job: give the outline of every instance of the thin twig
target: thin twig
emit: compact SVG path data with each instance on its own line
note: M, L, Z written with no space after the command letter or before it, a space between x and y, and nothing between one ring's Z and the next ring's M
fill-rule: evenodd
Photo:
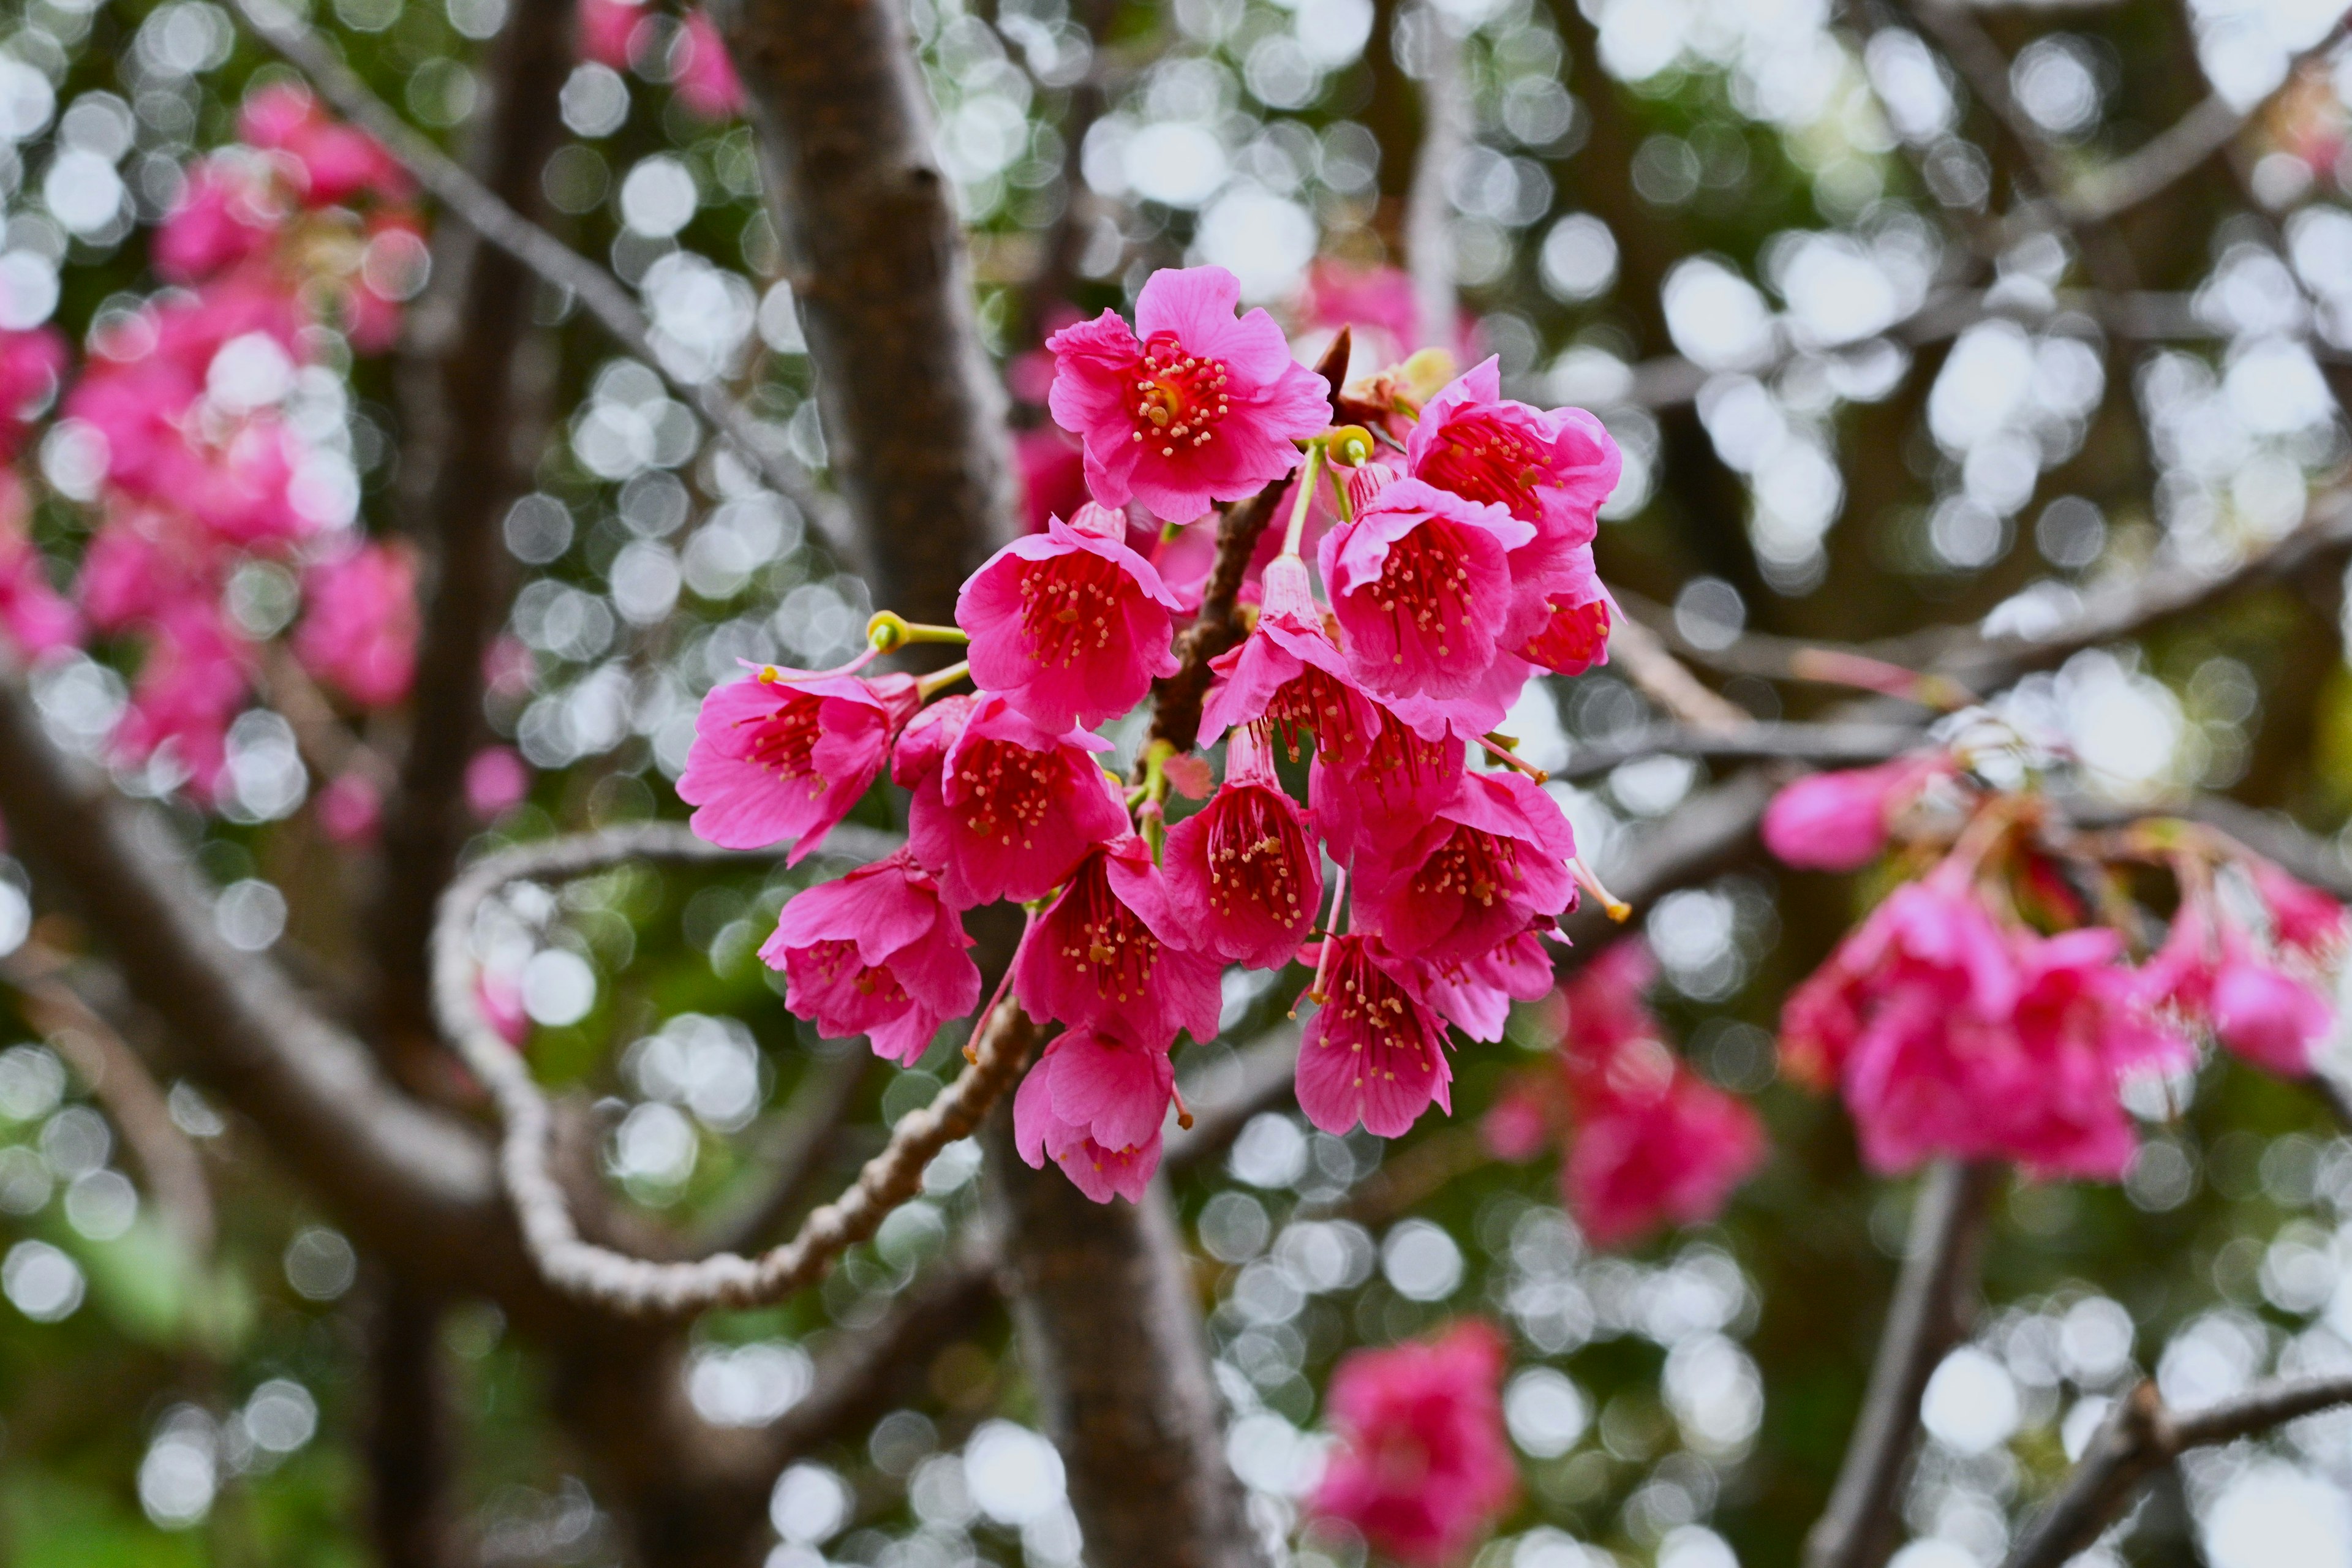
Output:
M918 1194L924 1168L944 1145L972 1131L1025 1065L1035 1032L1015 1003L1003 1003L973 1030L969 1066L927 1106L900 1119L887 1145L842 1196L812 1213L791 1240L752 1259L725 1252L690 1262L656 1262L583 1240L548 1159L553 1113L523 1059L487 1024L477 994L478 973L468 942L476 910L499 889L519 879L574 876L636 858L651 844L691 854L667 825L641 825L638 829L591 834L493 855L466 870L444 895L434 937L435 1007L444 1033L490 1093L504 1124L499 1166L533 1262L558 1290L623 1313L649 1318L682 1318L719 1307L744 1308L780 1300L820 1279L844 1251L874 1234L888 1213Z
M1797 761L1819 766L1841 766L1880 762L1924 744L1926 732L1915 727L1865 723L1818 723L1751 721L1738 729L1703 730L1685 725L1648 725L1598 742L1576 742L1567 763L1550 771L1550 777L1579 782L1605 774L1628 763L1656 755L1682 756L1708 762Z
M1620 616L1610 630L1609 647L1612 661L1638 688L1679 721L1695 729L1717 733L1736 732L1755 722L1747 711L1700 683L1649 628L1633 618Z
M251 28L306 77L344 117L370 133L457 219L551 284L569 291L628 353L651 365L757 467L763 479L806 516L835 552L856 567L865 564L865 548L841 505L817 489L808 475L757 421L714 382L690 383L675 372L652 342L647 320L625 287L610 273L530 222L404 120L342 62L321 37L275 0L234 0L235 8Z
M2168 1411L2152 1382L2143 1382L2123 1399L2099 1429L2056 1497L2033 1519L2002 1568L2055 1568L2092 1544L2146 1476L2190 1449L2234 1441L2352 1401L2352 1374L2263 1384L2241 1395L2186 1415Z
M1884 1559L1895 1523L1899 1484L1915 1440L1922 1395L1932 1372L1961 1333L1971 1309L1989 1201L2001 1176L1999 1166L1944 1162L1932 1166L1917 1194L1907 1253L1878 1348L1864 1404L1827 1507L1806 1539L1805 1568L1867 1568Z

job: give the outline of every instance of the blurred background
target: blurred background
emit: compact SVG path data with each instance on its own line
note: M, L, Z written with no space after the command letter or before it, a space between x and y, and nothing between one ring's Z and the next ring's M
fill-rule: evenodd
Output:
M1311 363L1343 322L1364 374L1431 344L1495 357L1507 393L1595 410L1627 454L1599 561L1633 616L1759 719L1817 717L1835 698L1741 670L1758 635L1855 643L1947 624L2034 637L2157 569L2221 572L2271 549L2342 482L2352 352L2351 68L2333 56L2330 0L2143 0L1914 7L1829 0L909 0L936 130L1014 426L1025 515L1068 509L1076 449L1045 421L1039 343L1073 315L1123 307L1156 268L1230 268ZM509 0L320 0L309 18L383 100L456 155L478 158L498 103L543 87L508 199L610 269L643 304L658 366L619 351L576 298L522 287L507 353L493 363L451 353L452 226L417 202L407 247L364 236L370 285L405 321L380 341L336 326L269 393L299 443L318 515L396 541L446 495L457 394L494 374L512 384L494 446L522 481L499 498L470 580L491 599L478 734L460 722L444 770L467 851L683 814L674 782L702 694L743 661L835 664L860 647L873 596L826 544L827 442L761 157L730 83L710 81L717 43L675 11L591 0L592 15L509 16ZM1643 917L1661 977L1652 1000L1704 1075L1761 1111L1772 1152L1718 1221L1603 1252L1559 1205L1557 1148L1518 1163L1480 1157L1474 1137L1495 1096L1556 1044L1556 1018L1530 1009L1503 1047L1465 1053L1454 1113L1397 1144L1312 1132L1286 1100L1171 1155L1230 1435L1255 1519L1286 1533L1312 1486L1320 1389L1337 1356L1470 1311L1509 1330L1508 1421L1524 1493L1479 1568L1726 1568L1792 1563L1844 1448L1912 1190L1864 1178L1834 1102L1775 1079L1779 1002L1853 912L1853 889L1738 855L1659 897ZM575 1345L560 1354L492 1289L426 1300L359 1242L168 1039L90 1005L110 983L14 860L0 861L0 1555L26 1568L400 1560L366 1503L445 1439L446 1562L600 1564L660 1559L595 1484ZM2077 1451L2108 1401L2143 1373L2179 1402L2352 1363L2352 1143L2306 1089L2218 1061L2144 1100L2146 1147L2121 1187L2018 1183L2003 1190L1988 1252L1987 1310L1929 1386L1900 1568L1997 1563L2028 1500ZM757 958L798 870L627 868L489 903L471 936L500 1009L543 1082L572 1092L583 1169L600 1173L623 1219L699 1238L777 1233L880 1147L886 1126L952 1077L958 1038L920 1067L816 1038ZM199 159L235 142L249 94L295 79L230 8L20 0L0 17L0 329L54 327L93 356L171 288L150 243ZM406 694L372 704L263 675L219 717L217 767L119 744L143 646L128 636L57 648L28 678L49 739L157 805L215 890L212 919L354 1013L372 1007L414 1092L464 1100L446 1058L396 1047L421 973L365 996L383 855L336 816L334 785L399 754ZM2002 707L2121 802L2211 791L2287 816L2343 864L2352 748L2341 552L2026 678ZM990 1292L968 1293L909 1375L760 1476L742 1534L772 1568L1077 1561L1075 1521ZM970 1230L977 1145L961 1143L823 1287L781 1308L713 1316L656 1363L709 1434L772 1434L840 1337L879 1320ZM2129 1542L2088 1563L2352 1564L2352 1419L2195 1457L2157 1483ZM1688 757L1643 756L1552 787L1609 876L1716 775ZM1573 771L1656 720L1618 672L1532 686L1508 727L1538 766ZM85 429L45 415L19 466L38 489L28 537L72 583L106 503ZM1229 974L1223 1037L1178 1058L1187 1098L1250 1107L1245 1058L1277 1035L1301 977ZM226 610L257 646L295 613L296 574L257 553L226 583ZM720 448L687 389L739 397L803 492ZM767 1152L828 1105L847 1109L793 1181ZM1360 1543L1307 1537L1299 1562L1360 1563ZM430 1387L435 1418L404 1429L402 1394ZM2133 155L2190 127L2179 167Z

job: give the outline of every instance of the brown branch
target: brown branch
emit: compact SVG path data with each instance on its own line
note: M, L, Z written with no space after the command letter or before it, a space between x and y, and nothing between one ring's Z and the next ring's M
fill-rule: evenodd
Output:
M415 1294L394 1277L380 1283L365 1323L368 1409L361 1442L368 1479L367 1519L377 1561L386 1568L454 1568L472 1556L451 1511L456 1493L454 1439L442 1346L443 1312L439 1301Z
M516 256L480 242L476 229L457 221L436 233L433 288L412 318L399 375L403 426L398 515L423 552L427 584L404 748L374 782L385 792L381 848L365 907L370 990L367 1021L373 1041L410 1085L435 1088L448 1060L433 1040L426 952L434 905L473 826L464 772L490 732L482 709L485 657L508 613L518 576L499 526L511 502L529 489L549 414L554 353L530 321L537 275ZM488 96L467 161L486 191L534 224L546 218L542 170L563 135L557 100L572 62L572 6L561 0L522 0L485 55Z
M1868 723L1751 721L1738 728L1716 731L1670 724L1645 726L1599 742L1577 742L1567 763L1549 772L1552 778L1580 782L1603 775L1630 762L1655 755L1675 755L1712 762L1793 761L1818 766L1846 766L1881 762L1925 744L1926 731L1912 726Z
M18 992L18 1009L60 1054L106 1110L142 1171L166 1228L192 1261L201 1263L210 1258L216 1234L215 1205L200 1154L172 1117L167 1101L137 1054L66 977L67 958L36 942L26 944L0 963L0 979Z
M347 119L376 138L431 195L482 238L578 300L625 350L656 371L758 469L765 481L803 510L832 549L856 563L857 542L839 507L825 498L798 464L746 409L731 401L716 382L689 383L674 373L651 343L647 321L627 290L611 274L530 221L404 121L340 59L325 40L276 0L233 0L236 11L257 34L314 84L320 94Z
M2000 1166L1944 1162L1932 1166L1919 1187L1906 1256L1876 1353L1864 1405L1825 1511L1806 1538L1805 1568L1875 1568L1892 1548L1900 1481L1915 1441L1921 1398L1933 1370L1961 1335L1973 1310L1979 1253L1989 1218L1988 1205L2001 1176Z
M1677 721L1694 729L1718 733L1735 732L1753 723L1752 715L1700 683L1653 632L1638 620L1621 616L1610 629L1609 643L1613 667Z
M479 975L468 944L475 914L487 899L516 880L576 875L640 855L651 845L666 843L677 853L698 854L672 825L640 825L635 828L534 845L488 858L462 874L443 897L434 935L434 1005L444 1034L490 1094L504 1124L499 1165L533 1263L558 1291L641 1318L685 1318L716 1307L741 1308L780 1300L822 1278L843 1251L871 1236L889 1212L919 1194L923 1169L946 1143L970 1134L1024 1068L1035 1032L1015 1004L1006 1002L975 1028L968 1067L925 1108L900 1119L887 1144L843 1195L811 1213L793 1239L751 1259L726 1252L688 1262L654 1261L583 1239L549 1157L554 1114L524 1060L488 1026L476 993Z
M2352 1375L2263 1384L2244 1394L2191 1413L2174 1413L2165 1406L2153 1382L2143 1382L2123 1399L2099 1429L2058 1495L2035 1517L2004 1562L2003 1568L2055 1568L2092 1544L2145 1477L2191 1449L2235 1441L2352 1401Z

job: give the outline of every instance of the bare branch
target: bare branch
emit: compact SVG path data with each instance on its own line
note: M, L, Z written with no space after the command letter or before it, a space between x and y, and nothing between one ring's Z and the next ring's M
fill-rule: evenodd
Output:
M2099 1429L2059 1493L2028 1526L2002 1568L2056 1568L2093 1543L2145 1477L2190 1449L2238 1440L2352 1401L2352 1376L2273 1382L2190 1414L2168 1411L2153 1382L2143 1382L2122 1400Z
M237 12L256 33L301 72L343 116L376 138L451 215L545 280L571 293L627 352L654 368L757 468L764 480L803 512L832 549L855 564L864 564L861 544L838 503L817 489L809 476L761 425L714 382L690 383L675 374L651 341L649 324L627 289L606 271L523 216L378 99L321 37L277 0L233 0Z
M1943 1162L1931 1167L1918 1191L1906 1257L1879 1344L1864 1405L1826 1510L1806 1538L1805 1568L1870 1568L1883 1561L1892 1544L1900 1480L1915 1440L1921 1398L1934 1368L1962 1332L1971 1312L1989 1202L2002 1174L1999 1166Z
M1752 715L1700 683L1649 628L1632 617L1620 616L1610 630L1609 646L1616 665L1638 688L1681 722L1695 729L1717 732L1733 732L1753 724Z
M1910 726L1868 723L1814 723L1751 721L1737 729L1702 730L1685 725L1648 725L1599 742L1576 742L1568 763L1551 771L1551 777L1580 782L1602 775L1629 762L1661 754L1685 756L1709 762L1795 761L1817 766L1843 766L1881 762L1925 743L1925 731Z
M1406 201L1402 230L1420 336L1423 345L1450 349L1456 340L1460 307L1453 263L1452 205L1449 185L1453 167L1469 142L1473 128L1461 44L1437 6L1424 3L1417 13L1423 42L1422 79L1423 128Z
M142 1168L166 1227L192 1261L209 1259L216 1235L215 1206L200 1154L172 1117L167 1101L136 1053L66 978L66 957L35 942L28 942L0 963L0 979L19 992L19 1011L43 1034L103 1105Z
M1006 1001L975 1027L966 1069L925 1108L900 1119L887 1144L841 1197L814 1210L791 1240L752 1259L725 1252L691 1262L661 1262L637 1258L582 1239L562 1185L549 1167L553 1113L523 1059L488 1025L478 999L478 974L468 941L477 910L499 889L520 879L573 876L630 858L655 844L686 856L699 854L669 825L639 825L637 828L534 845L488 858L465 871L443 897L434 937L434 1004L443 1032L488 1091L504 1124L499 1165L532 1259L547 1279L566 1295L644 1318L681 1318L717 1307L746 1307L779 1300L821 1278L846 1248L870 1237L887 1215L919 1193L922 1171L941 1147L971 1132L1024 1067L1035 1033L1016 1005Z

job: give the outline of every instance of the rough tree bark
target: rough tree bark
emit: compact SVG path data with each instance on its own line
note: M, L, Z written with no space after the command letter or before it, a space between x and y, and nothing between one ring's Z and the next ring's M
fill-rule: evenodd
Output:
M713 8L750 96L791 277L818 377L832 474L849 500L874 557L877 601L916 621L948 622L961 582L1013 531L1003 395L980 341L969 262L947 181L931 154L932 116L897 0L852 0L814 6L791 0L726 0Z
M446 1072L447 1058L434 1046L426 952L436 902L470 829L462 774L488 732L481 709L484 654L506 615L514 574L501 540L501 520L511 502L528 488L543 433L552 365L531 349L531 302L538 280L521 263L456 224L443 224L436 239L436 288L417 315L404 358L403 508L413 533L429 551L428 617L420 644L414 723L387 816L370 926L376 983L370 1026L406 1081L425 1076L419 1058ZM490 50L491 98L474 148L475 173L500 197L534 221L545 216L541 173L563 132L556 100L572 61L568 0L520 0Z

